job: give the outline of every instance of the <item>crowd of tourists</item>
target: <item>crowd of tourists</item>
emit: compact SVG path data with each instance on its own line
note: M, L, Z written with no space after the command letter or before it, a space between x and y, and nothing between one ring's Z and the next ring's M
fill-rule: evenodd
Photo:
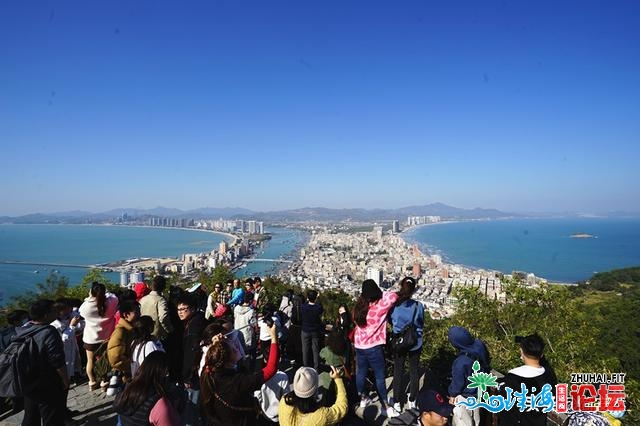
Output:
M114 405L119 425L331 425L340 423L358 408L367 409L375 400L390 423L422 425L483 425L483 412L455 404L478 393L469 380L475 364L483 372L490 372L490 356L484 343L461 326L450 327L448 338L457 353L451 367L449 387L441 392L419 386L422 371L420 359L428 317L423 304L412 297L416 289L416 279L406 276L386 292L372 280L365 280L354 306L340 306L336 318L326 322L318 291L309 288L303 296L287 290L278 306L267 302L260 277L217 284L207 290L199 283L186 290L168 286L164 276L155 276L149 286L141 283L112 295L101 283L94 282L86 300L39 300L27 311L12 312L9 318L14 335L23 336L33 332L42 367L38 382L13 401L15 410L25 409L23 425L63 425L70 422L75 413L67 409L66 399L71 379L88 381L87 390L115 394ZM543 356L544 342L536 333L518 340L523 365L507 373L505 384L516 390L523 384L538 387L545 383L555 385L556 379ZM547 415L539 411L520 412L517 408L500 414L501 425L523 424L545 425ZM390 363L394 372L391 395L387 391L386 379Z

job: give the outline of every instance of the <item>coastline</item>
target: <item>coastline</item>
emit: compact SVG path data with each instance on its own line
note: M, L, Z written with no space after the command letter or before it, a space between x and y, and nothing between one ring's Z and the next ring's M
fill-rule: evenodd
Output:
M441 257L444 264L463 267L467 269L489 271L509 275L515 272L532 273L538 278L545 280L550 284L567 285L576 285L577 282L588 279L591 275L581 278L577 278L573 280L547 278L546 274L537 272L528 268L517 269L514 266L510 272L506 272L507 269L475 265L468 262L457 262L452 259L449 251L436 245L430 244L425 241L420 241L414 237L414 233L425 227L435 225L485 222L493 222L518 220L529 221L535 221L560 219L575 219L570 217L537 217L529 216L527 217L510 217L490 219L461 219L422 224L413 226L400 232L399 235L407 244L417 245L419 250L429 256L436 255ZM582 237L582 232L577 239L583 239L598 238L588 233L589 237ZM576 219L603 219L601 218L587 218L581 217ZM570 239L576 239L572 234ZM566 234L562 236L566 238Z

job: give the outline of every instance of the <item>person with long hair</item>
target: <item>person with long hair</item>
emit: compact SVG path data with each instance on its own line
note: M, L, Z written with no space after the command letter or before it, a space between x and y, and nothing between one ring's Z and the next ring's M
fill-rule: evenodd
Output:
M83 342L87 357L86 373L89 379L89 386L90 390L97 389L99 386L93 373L94 359L94 353L104 342L108 341L115 327L115 314L118 308L118 300L116 296L107 292L104 284L97 282L93 282L89 294L80 307L79 310L80 315L85 319L85 326L83 334Z
M386 316L398 298L398 293L389 291L383 292L373 279L368 279L363 282L360 295L356 302L353 318L356 325L354 336L354 343L356 354L356 385L357 391L360 396L360 407L364 408L371 403L371 399L365 394L365 382L369 367L373 370L378 394L382 408L382 415L389 417L394 417L398 414L388 403L385 376L386 368L384 350L386 343Z
M118 394L114 402L114 407L120 418L122 426L152 425L157 426L177 426L181 425L180 415L172 403L167 379L168 371L168 359L166 353L159 351L154 351L147 356L131 382L127 384L122 392Z
M347 400L345 387L339 370L331 365L331 378L335 381L337 389L337 397L335 403L330 407L324 407L319 404L316 397L318 386L318 374L315 369L308 367L301 367L295 373L292 385L293 391L287 394L280 400L279 413L279 419L280 425L287 426L309 425L320 426L334 425L343 419L347 412Z
M425 320L424 306L418 301L411 298L416 288L416 282L414 278L410 277L405 277L400 284L400 289L398 293L398 298L390 315L393 333L399 333L407 326L412 324L416 331L418 338L416 344L405 353L394 352L394 365L393 394L395 402L393 406L395 411L399 413L402 411L403 398L406 393L403 384L403 379L405 371L405 362L408 358L409 364L409 375L410 379L409 390L409 397L407 403L407 408L411 409L416 408L416 398L418 394L419 386L419 362L423 341L423 332Z
M151 352L160 351L165 352L164 348L161 342L153 337L152 334L154 326L154 322L152 318L148 316L141 316L133 322L133 330L134 336L131 345L131 373L133 378L145 359Z
M276 326L272 325L269 330L271 338L271 346L268 360L265 367L259 372L249 372L237 367L241 358L240 354L222 333L214 337L213 342L206 355L205 365L200 380L200 404L208 425L227 425L248 426L256 423L257 408L253 394L257 390L276 373L278 358L279 358Z

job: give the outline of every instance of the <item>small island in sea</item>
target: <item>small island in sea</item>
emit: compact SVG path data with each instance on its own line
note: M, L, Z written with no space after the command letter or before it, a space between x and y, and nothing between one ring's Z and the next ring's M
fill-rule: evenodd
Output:
M586 233L577 233L570 235L570 238L596 238L594 235Z

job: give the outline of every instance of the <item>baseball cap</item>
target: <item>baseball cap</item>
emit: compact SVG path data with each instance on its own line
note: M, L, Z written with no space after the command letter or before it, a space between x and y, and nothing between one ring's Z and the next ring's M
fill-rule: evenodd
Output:
M432 411L437 413L444 417L448 417L451 416L454 407L439 393L433 390L428 390L419 394L416 401L419 412L428 412Z

